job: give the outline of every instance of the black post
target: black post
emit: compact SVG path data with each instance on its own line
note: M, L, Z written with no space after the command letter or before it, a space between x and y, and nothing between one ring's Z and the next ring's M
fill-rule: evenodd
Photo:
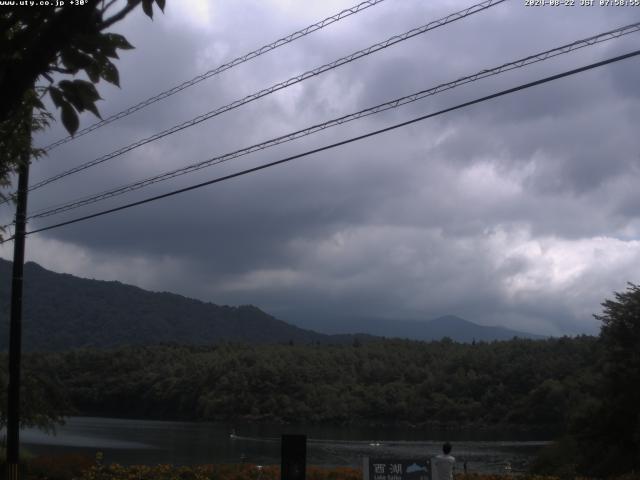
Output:
M305 480L306 474L306 435L282 435L281 440L281 480Z
M22 164L19 168L19 172L15 226L10 320L9 369L8 401L7 412L7 453L6 458L8 470L8 480L19 480L19 442L20 420L20 374L22 323L23 268L24 260L29 164L30 158L26 153L22 159Z

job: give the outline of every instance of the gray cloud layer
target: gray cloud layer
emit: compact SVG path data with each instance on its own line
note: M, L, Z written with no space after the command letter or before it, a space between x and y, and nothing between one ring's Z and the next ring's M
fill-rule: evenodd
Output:
M304 324L305 318L344 316L424 319L451 313L485 324L500 324L539 333L593 332L600 301L636 278L640 249L639 139L635 132L640 112L638 59L555 82L219 185L29 238L28 256L52 269L96 278L117 279L153 289L174 291L218 303L253 303L282 318ZM256 142L635 21L640 17L640 8L527 7L514 0L272 95L31 194L34 210L205 159ZM100 86L104 116L350 5L346 2L194 2L168 2L166 14L151 22L138 13L118 27L138 47L119 61L123 90ZM471 3L390 0L368 11L202 83L170 99L59 148L34 166L33 181L37 181L385 38L440 17ZM417 103L103 203L113 206L320 146L636 48L639 33L453 90ZM58 125L37 140L44 145L63 133ZM60 220L97 210L96 206L54 218ZM34 222L34 228L52 223L51 219Z

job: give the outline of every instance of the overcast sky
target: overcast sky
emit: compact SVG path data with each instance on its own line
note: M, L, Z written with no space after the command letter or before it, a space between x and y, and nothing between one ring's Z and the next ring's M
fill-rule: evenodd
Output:
M27 237L27 258L57 272L134 284L150 290L173 292L219 304L254 304L277 317L304 326L332 316L424 320L451 313L481 324L500 325L540 334L596 333L600 303L630 282L640 282L640 139L640 59L635 58L487 102L279 166L160 201ZM640 7L526 7L523 0L513 0L406 41L273 94L31 193L30 212L221 154L639 20ZM122 89L100 83L100 110L104 117L352 5L355 1L260 1L168 0L164 15L156 13L152 22L139 11L115 27L137 47L118 60ZM473 4L469 1L389 0L203 82L153 106L60 147L32 166L33 183L313 68ZM81 209L30 223L36 228L192 184L378 129L488 94L639 48L640 32L471 84L424 100ZM43 146L65 135L58 123L35 140ZM0 255L11 259L11 246L4 245ZM95 122L90 114L81 118L83 127ZM4 206L2 220L10 220L10 209Z

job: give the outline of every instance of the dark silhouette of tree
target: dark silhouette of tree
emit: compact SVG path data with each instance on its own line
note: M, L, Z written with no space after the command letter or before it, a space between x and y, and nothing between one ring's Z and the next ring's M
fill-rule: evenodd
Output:
M119 86L119 73L112 60L118 58L118 50L133 48L123 36L105 31L141 4L146 15L152 18L154 2L163 11L166 0L128 0L124 3L113 0L82 0L83 5L39 6L5 6L0 13L0 188L11 184L11 175L19 170L24 176L23 166L44 152L32 147L32 131L47 127L52 117L41 100L47 93L60 114L63 125L73 135L79 127L78 112L89 111L100 117L95 103L100 97L95 86L101 79ZM55 401L46 393L24 396L26 406L20 419L22 425L47 425L58 420L63 402ZM0 427L6 419L4 410L0 407ZM73 78L82 71L90 81ZM4 395L5 378L1 378L0 397ZM19 366L19 354L10 361ZM26 376L22 386L27 386L31 377ZM12 376L10 383L20 383Z
M58 377L58 373L45 358L34 356L27 356L23 365L23 370L21 390L21 427L35 427L47 431L55 431L55 427L64 423L64 415L73 412L66 392ZM7 358L3 354L0 358L0 429L5 429L7 425L7 417L5 407L7 403Z
M578 468L585 473L601 476L619 474L640 470L640 286L630 283L626 291L621 293L615 292L615 300L606 300L603 304L603 313L594 317L602 322L599 341L602 347L601 375L598 391L598 401L588 413L588 420L582 421L576 433L581 455Z
M72 135L79 128L78 112L89 111L100 117L95 103L100 97L94 85L102 79L119 86L118 71L112 60L118 58L118 50L133 48L123 36L105 31L140 5L148 16L152 19L154 2L163 11L166 0L128 0L124 3L113 0L85 0L82 6L4 7L0 12L0 110L0 187L8 185L11 172L16 172L21 157L26 152L37 155L43 153L32 149L28 124L33 120L32 129L45 127L51 117L40 99L49 94L60 115L63 125ZM90 81L72 78L83 71Z

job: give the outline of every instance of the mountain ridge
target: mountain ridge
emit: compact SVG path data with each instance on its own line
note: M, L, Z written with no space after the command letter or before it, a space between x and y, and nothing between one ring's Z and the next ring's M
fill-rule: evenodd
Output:
M129 345L146 345L162 343L178 343L199 345L223 342L240 342L256 344L272 343L335 344L373 340L375 335L423 340L438 340L445 336L457 341L486 341L508 339L515 337L531 338L531 335L496 327L484 327L457 317L440 317L429 322L416 322L408 329L406 321L389 321L385 330L376 329L376 322L370 322L367 329L354 329L348 332L323 333L282 321L252 305L230 306L206 302L170 292L153 292L117 281L110 281L81 278L70 274L52 272L34 262L26 262L25 267L23 342L25 350L55 351L76 348L108 348ZM0 325L0 346L8 345L8 319L10 299L11 262L0 259L0 311L5 319ZM464 325L455 332L450 328L453 322ZM431 334L424 333L430 326Z
M304 324L291 322L299 326L327 334L340 334L366 331L372 335L388 337L404 338L423 341L433 341L448 337L456 341L463 342L505 340L509 340L515 337L526 339L543 339L548 337L515 330L500 326L486 326L477 324L454 315L445 315L429 320L403 319L392 319L369 317L351 317L319 319L312 320Z

